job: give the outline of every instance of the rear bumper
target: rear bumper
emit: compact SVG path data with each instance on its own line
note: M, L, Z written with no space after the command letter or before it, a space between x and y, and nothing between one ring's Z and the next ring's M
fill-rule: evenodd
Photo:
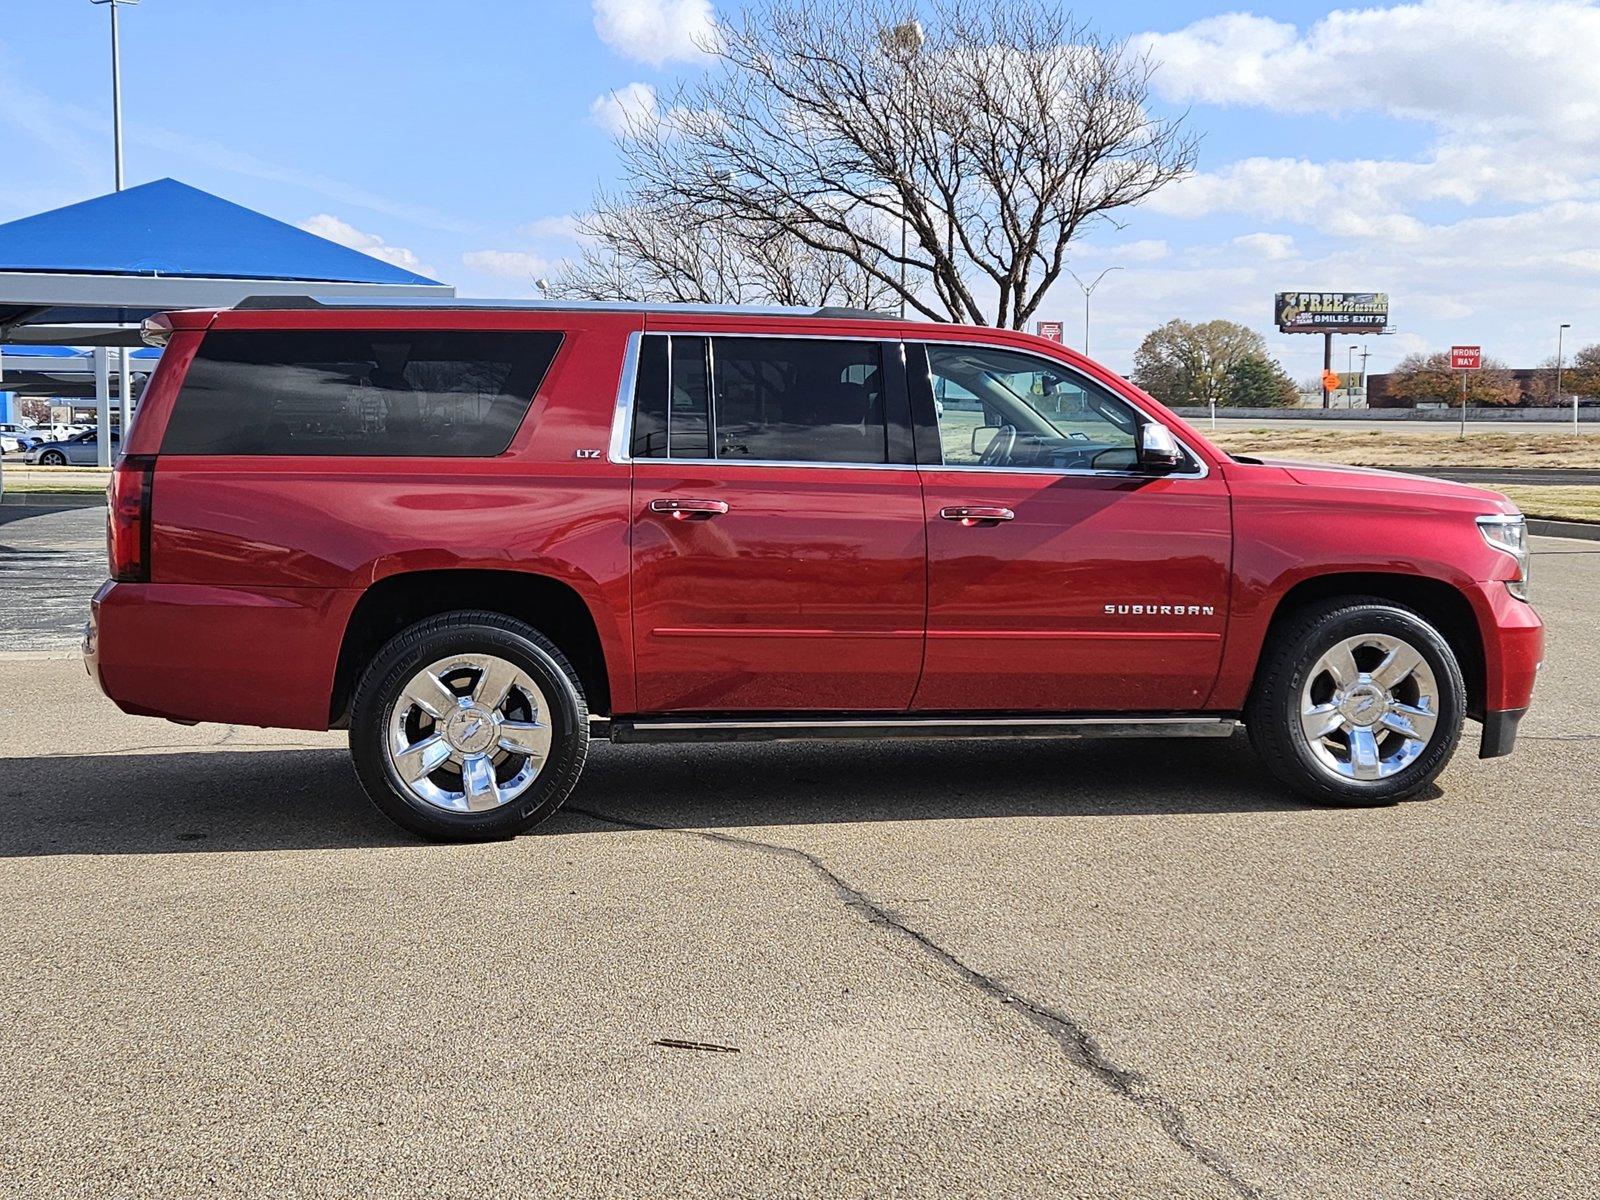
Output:
M327 729L334 673L343 632L357 593L334 589L247 589L198 585L106 582L93 597L84 640L85 667L103 692L126 713L185 721L206 721L290 728Z

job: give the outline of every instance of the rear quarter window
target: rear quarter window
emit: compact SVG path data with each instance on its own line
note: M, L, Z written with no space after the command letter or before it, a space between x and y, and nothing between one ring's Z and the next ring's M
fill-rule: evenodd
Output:
M487 457L501 453L509 446L561 344L562 334L553 331L487 332L294 330L207 332L178 393L161 452L176 455L310 455Z

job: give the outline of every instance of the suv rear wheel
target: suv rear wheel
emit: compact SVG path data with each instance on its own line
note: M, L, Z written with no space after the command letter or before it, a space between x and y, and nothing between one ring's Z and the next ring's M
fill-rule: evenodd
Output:
M482 840L515 836L555 813L575 785L588 751L588 710L576 673L556 645L522 622L490 612L459 612L431 618L402 631L380 649L359 683L352 706L349 738L356 771L371 801L396 823L423 836L445 840Z
M1400 800L1422 790L1444 769L1459 740L1467 697L1458 661L1444 637L1418 613L1376 598L1350 597L1313 606L1288 619L1269 646L1245 718L1251 739L1271 773L1300 795L1324 803L1374 805Z

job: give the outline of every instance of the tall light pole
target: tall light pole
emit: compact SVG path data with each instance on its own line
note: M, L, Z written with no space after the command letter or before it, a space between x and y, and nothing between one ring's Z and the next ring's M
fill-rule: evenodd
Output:
M1562 390L1563 347L1564 331L1571 327L1570 323L1561 323L1558 328L1558 349L1556 375L1556 404L1561 404ZM1579 432L1578 419L1578 402L1576 392L1573 399L1573 431L1575 435Z
M121 92L119 6L136 4L139 0L91 0L93 4L109 6L110 19L115 190L119 192L124 188L124 171ZM102 467L111 464L109 397L109 384L97 370L97 461ZM118 396L119 430L125 439L130 424L131 410L129 350L123 347L118 349ZM98 351L97 358L104 358Z
M139 0L90 0L94 4L108 6L110 10L111 59L112 77L115 190L120 191L124 187L123 144L121 104L120 40L118 10L120 6L137 4Z
M902 86L901 107L903 121L909 104L910 62L920 51L926 39L921 22L913 19L883 29L880 35L880 43L889 54L900 62L904 79ZM906 312L906 296L907 276L906 265L908 234L905 191L909 191L910 163L908 150L906 160L903 165L906 177L900 199L901 218L899 256L899 316L904 319ZM909 146L909 139L902 133L902 143Z
M1090 336L1090 303L1093 293L1107 274L1113 271L1123 269L1121 266L1111 266L1102 271L1092 282L1087 285L1068 267L1068 273L1078 285L1084 296L1084 328L1083 351L1086 358L1089 354Z

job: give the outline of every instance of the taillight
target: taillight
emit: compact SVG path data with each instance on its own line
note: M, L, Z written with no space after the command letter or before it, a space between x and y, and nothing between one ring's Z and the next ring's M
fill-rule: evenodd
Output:
M110 573L112 580L127 582L148 582L150 574L151 499L156 459L154 455L124 455L113 467L108 488L108 550Z

